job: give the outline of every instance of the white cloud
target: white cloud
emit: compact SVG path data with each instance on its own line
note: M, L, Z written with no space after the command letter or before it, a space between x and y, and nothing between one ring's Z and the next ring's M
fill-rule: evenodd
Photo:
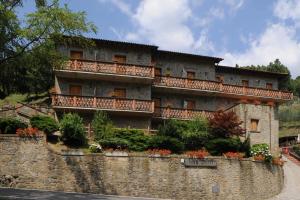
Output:
M283 20L285 20L289 19L293 20L296 26L300 27L300 1L298 0L278 0L274 8L274 15Z
M300 63L300 42L296 38L296 31L291 27L289 27L283 24L273 24L268 26L262 35L257 39L251 41L249 49L242 53L225 53L224 58L224 64L235 65L235 64L244 65L248 65L267 64L271 61L273 61L277 58L279 58L281 62L289 67L294 77L300 75L300 69L299 71Z
M232 11L235 11L239 9L243 6L244 2L244 0L221 0L221 2L222 2L229 6Z

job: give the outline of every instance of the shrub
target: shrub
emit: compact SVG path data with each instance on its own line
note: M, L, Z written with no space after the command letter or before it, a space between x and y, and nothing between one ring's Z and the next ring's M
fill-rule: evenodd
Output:
M147 149L148 149L148 145L150 137L150 136L145 135L143 131L142 130L132 129L115 129L114 132L114 137L122 139L127 141L128 145L128 150L133 151L143 151Z
M208 156L209 156L209 152L207 152L207 151L203 149L204 150L190 151L189 151L185 153L188 157L193 158L203 159Z
M253 156L256 160L258 159L259 161L261 157L262 158L267 162L272 162L272 156L269 150L269 146L267 144L263 143L264 144L256 144L252 146L250 150L251 156Z
M87 140L84 126L82 118L77 114L67 113L69 114L64 114L63 118L60 123L60 127L62 134L62 139L64 142L65 143L71 145L85 145L87 142Z
M213 116L209 121L210 132L214 137L219 138L228 138L234 136L240 136L244 134L245 130L241 127L239 126L242 124L242 120L241 122L238 117L233 111L229 112L225 112L221 110L216 112L215 112Z
M17 129L21 128L22 129L27 128L27 124L17 119L13 118L0 118L0 133L5 134L16 134Z
M174 153L180 153L183 151L184 147L183 143L179 140L175 138L169 137L170 136L155 135L154 137L153 135L149 141L149 148L152 149L166 149L170 150Z
M208 131L208 121L204 118L199 117L187 122L187 128L182 134L182 140L184 143L186 151L187 150L194 150L201 149L208 140L209 136Z
M158 135L172 137L177 138L181 138L182 134L187 128L188 127L187 122L183 121L176 120L174 119L169 119L171 120L166 120L162 126L161 124L158 128Z
M105 149L115 149L113 150L117 149L121 150L128 149L129 144L127 140L119 138L113 137L115 138L110 138L99 140L99 144Z
M94 132L96 142L97 141L99 141L99 140L112 137L114 132L114 127L112 122L105 111L97 111L94 116L92 123L92 127Z
M241 145L242 144L239 138L237 137L233 138L217 138L209 140L205 145L206 149L213 155L218 156L222 155L223 153L230 152L236 152L240 151Z
M52 118L48 116L35 116L31 118L30 121L32 127L35 127L44 132L48 135L50 135L51 134L60 129L59 128L58 123Z

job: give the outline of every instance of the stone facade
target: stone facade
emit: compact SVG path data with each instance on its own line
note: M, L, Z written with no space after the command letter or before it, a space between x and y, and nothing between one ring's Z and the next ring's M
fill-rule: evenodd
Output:
M242 126L246 129L246 137L249 136L250 138L251 145L256 144L265 143L269 145L270 149L273 154L278 154L279 150L279 139L278 141L279 135L279 126L278 113L276 107L261 105L241 104L233 108L233 111L238 115L240 119L244 122ZM251 120L258 120L258 131L251 131Z
M35 141L24 140L14 136L8 136L0 135L0 177L8 177L12 179L12 186L19 188L37 189L76 192L87 192L117 195L175 199L189 199L194 200L198 199L241 200L245 199L258 200L267 199L281 192L283 184L283 172L282 167L270 165L264 163L247 160L240 161L221 158L213 158L217 163L217 168L205 168L185 167L181 162L182 158L178 157L162 158L150 158L147 156L130 155L125 157L111 157L100 154L76 155L57 153L50 149L43 138Z

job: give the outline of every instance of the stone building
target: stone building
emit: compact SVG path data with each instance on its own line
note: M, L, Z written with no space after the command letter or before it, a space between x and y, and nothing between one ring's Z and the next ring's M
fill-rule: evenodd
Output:
M283 74L257 71L245 69L218 65L222 58L159 50L157 46L97 39L93 39L96 45L89 49L68 45L59 45L58 50L64 55L70 58L62 68L55 70L55 93L52 97L52 103L58 117L65 112L77 112L83 116L88 126L95 110L104 110L108 112L111 118L118 127L127 127L151 130L156 128L159 123L166 119L173 118L183 120L188 120L199 115L208 117L217 110L234 110L242 120L252 143L268 143L276 152L278 132L277 106L281 103L292 99L292 93L278 90L278 81L287 75Z

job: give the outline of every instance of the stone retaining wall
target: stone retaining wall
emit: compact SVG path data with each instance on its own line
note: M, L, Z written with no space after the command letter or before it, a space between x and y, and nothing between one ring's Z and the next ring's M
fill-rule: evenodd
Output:
M240 161L221 158L213 158L217 163L217 168L199 168L185 167L182 163L180 157L160 158L150 158L146 156L110 157L101 154L75 155L58 154L50 150L43 137L36 141L23 140L14 136L6 136L0 135L0 176L9 176L14 178L14 185L19 188L28 188L65 191L74 192L86 192L119 195L161 198L184 199L249 199L253 200L258 199L267 199L277 194L281 191L283 183L283 172L281 167L270 165L249 160Z

